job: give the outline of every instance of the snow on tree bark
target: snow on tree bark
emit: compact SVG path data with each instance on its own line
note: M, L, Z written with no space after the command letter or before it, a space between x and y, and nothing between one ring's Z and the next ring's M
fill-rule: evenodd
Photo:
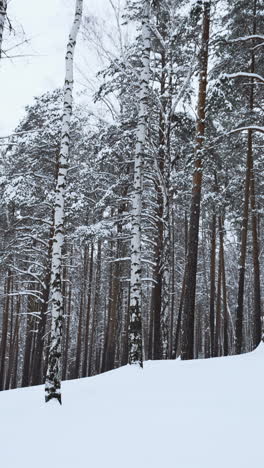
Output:
M169 333L169 321L170 289L170 258L171 254L170 241L170 212L168 188L167 184L169 183L169 156L167 153L164 163L164 171L162 189L163 202L162 219L163 224L162 241L161 270L162 277L161 290L161 312L160 316L161 320L161 353L163 359L168 359Z
M0 58L1 60L2 52L2 45L3 35L4 25L6 17L7 5L7 0L0 0Z
M154 349L159 350L154 355L154 359L167 358L168 354L169 330L169 315L170 293L170 256L171 252L170 245L170 217L169 194L170 172L169 137L169 117L171 113L171 98L163 98L166 94L166 79L167 55L165 51L162 51L161 56L162 73L161 76L161 87L160 91L161 97L160 101L161 107L160 111L159 134L159 149L157 171L159 174L159 189L160 193L159 202L161 205L160 210L161 222L159 223L160 229L159 235L160 237L159 272L161 287L160 296L160 309L159 313L160 321L160 330L158 334L160 339L158 346L154 345ZM167 27L165 23L165 17L161 22L164 38L167 33Z
M73 73L73 63L76 41L82 18L83 0L76 0L75 15L69 38L65 60L66 64L66 69L64 89L64 102L62 122L61 144L58 165L58 172L55 196L54 213L54 231L52 255L51 282L51 340L48 358L48 364L45 385L45 398L46 402L52 399L57 399L61 404L61 360L62 338L63 312L63 301L61 284L62 282L62 248L64 240L64 197L68 164L70 136L69 136L72 111Z
M131 220L132 228L131 251L130 293L129 316L129 363L143 366L142 319L141 313L142 299L141 260L141 238L142 204L143 174L143 157L146 135L148 104L148 87L150 76L150 35L151 33L149 23L150 10L149 1L144 1L142 16L142 38L143 42L142 61L142 66L140 80L139 108L134 165L134 184L132 196L132 207Z

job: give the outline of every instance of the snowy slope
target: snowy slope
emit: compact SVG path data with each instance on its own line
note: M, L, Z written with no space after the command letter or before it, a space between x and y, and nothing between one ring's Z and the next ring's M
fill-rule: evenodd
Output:
M264 467L263 444L264 344L255 351L243 356L183 362L179 361L147 362L144 371L129 366L95 377L71 381L63 383L63 407L55 403L43 404L44 390L42 386L2 392L0 396L0 459L2 468L133 468L260 468Z

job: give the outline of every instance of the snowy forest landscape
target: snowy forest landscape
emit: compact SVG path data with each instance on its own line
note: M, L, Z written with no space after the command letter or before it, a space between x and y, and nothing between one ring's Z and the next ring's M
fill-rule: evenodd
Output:
M96 467L155 467L175 465L181 468L261 468L262 375L261 368L264 357L263 309L263 192L264 0L84 0L48 1L45 10L28 0L25 12L16 0L0 0L0 283L0 434L5 468L54 465L63 468L91 464ZM45 454L42 443L50 430L54 440Z

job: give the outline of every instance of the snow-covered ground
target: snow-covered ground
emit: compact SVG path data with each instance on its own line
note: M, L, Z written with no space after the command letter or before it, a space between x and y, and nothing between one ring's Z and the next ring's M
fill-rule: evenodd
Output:
M10 468L171 468L262 468L264 464L263 450L264 400L264 344L255 351L243 356L183 362L179 361L147 362L144 371L129 366L97 376L63 383L63 404L61 408L56 402L47 404L43 403L44 391L43 386L0 392L0 453L1 467Z

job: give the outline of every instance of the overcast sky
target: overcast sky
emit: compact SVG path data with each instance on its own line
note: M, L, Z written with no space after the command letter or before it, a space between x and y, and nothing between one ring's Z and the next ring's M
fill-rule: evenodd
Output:
M24 107L33 102L33 97L52 89L63 85L64 79L64 58L67 40L74 12L75 0L10 0L8 7L8 16L16 32L15 38L6 34L3 49L6 50L22 40L22 27L30 43L9 51L9 55L23 54L34 55L23 58L3 59L0 66L0 136L10 133L24 114ZM86 11L100 16L104 15L107 7L107 0L85 0L85 7ZM93 59L90 66L93 67Z

